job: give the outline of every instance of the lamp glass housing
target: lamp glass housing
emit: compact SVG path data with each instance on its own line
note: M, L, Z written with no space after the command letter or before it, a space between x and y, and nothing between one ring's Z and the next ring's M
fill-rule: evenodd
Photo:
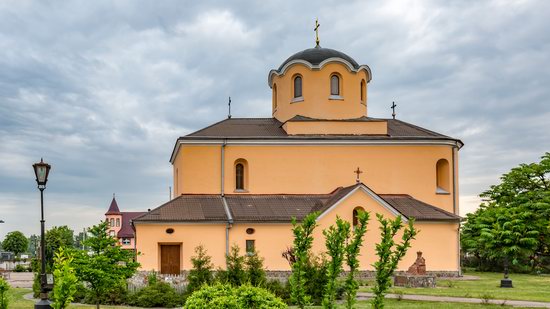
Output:
M38 186L41 187L45 188L48 178L49 171L51 167L49 164L43 162L42 158L41 161L38 163L33 164L33 166Z

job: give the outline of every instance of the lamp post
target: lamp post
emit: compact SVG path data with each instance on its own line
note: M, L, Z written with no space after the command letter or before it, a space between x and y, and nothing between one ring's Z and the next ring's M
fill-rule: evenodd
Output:
M40 300L35 305L35 309L40 308L51 308L49 299L48 298L47 282L45 252L45 222L44 218L43 195L43 191L45 190L49 172L51 167L49 164L43 162L42 158L41 161L32 165L35 173L36 179L37 184L40 191L41 205L41 231L40 250L41 262L40 285Z

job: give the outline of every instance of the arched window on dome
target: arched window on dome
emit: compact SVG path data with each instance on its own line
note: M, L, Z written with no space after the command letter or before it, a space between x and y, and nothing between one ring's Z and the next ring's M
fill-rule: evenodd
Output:
M294 82L294 98L300 98L303 96L302 89L302 77L299 75L297 75L294 79L293 84Z
M272 97L273 105L273 110L274 112L277 108L277 86L275 83L273 86L273 99Z
M239 192L240 191L246 191L247 187L247 161L243 159L239 159L235 161L235 191Z
M364 79L362 79L360 85L360 99L362 104L366 104L366 83Z
M449 168L449 162L445 159L441 159L437 161L436 166L436 193L439 194L448 194L450 191L450 177Z
M352 226L354 231L359 222L358 217L358 216L360 212L364 212L365 211L364 208L363 208L359 206L353 209L353 215Z
M340 79L338 75L334 74L331 77L330 82L330 86L331 92L329 93L333 96L340 96Z

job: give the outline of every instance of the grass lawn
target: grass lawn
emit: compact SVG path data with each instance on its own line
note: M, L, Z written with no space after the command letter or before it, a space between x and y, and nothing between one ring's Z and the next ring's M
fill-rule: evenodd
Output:
M394 308L417 309L453 309L457 308L464 309L472 309L495 308L504 308L500 305L477 304L459 303L446 303L436 302L414 301L403 300L399 301L394 299L386 299L385 308ZM366 300L362 301L357 301L355 308L360 309L370 309L371 307L370 302ZM317 307L305 307L312 309L323 308L319 306ZM514 308L528 308L526 307L513 307ZM338 308L346 308L343 306L338 306ZM293 309L297 309L297 307L290 307ZM511 307L504 307L505 308L513 308Z
M504 276L500 273L473 272L471 271L464 274L467 275L478 276L480 280L437 280L437 288L403 288L395 287L391 289L390 293L401 292L406 294L466 297L517 300L543 301L550 302L550 276L541 276L521 274L511 274L510 277L513 281L514 288L509 289L499 288L500 279ZM363 292L370 292L371 286L365 286L359 290ZM369 281L369 285L373 283Z

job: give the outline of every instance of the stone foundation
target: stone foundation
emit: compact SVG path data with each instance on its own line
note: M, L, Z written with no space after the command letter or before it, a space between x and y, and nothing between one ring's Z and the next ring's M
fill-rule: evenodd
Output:
M435 288L436 286L436 279L434 276L424 275L396 275L394 278L394 286L408 287L412 287Z

